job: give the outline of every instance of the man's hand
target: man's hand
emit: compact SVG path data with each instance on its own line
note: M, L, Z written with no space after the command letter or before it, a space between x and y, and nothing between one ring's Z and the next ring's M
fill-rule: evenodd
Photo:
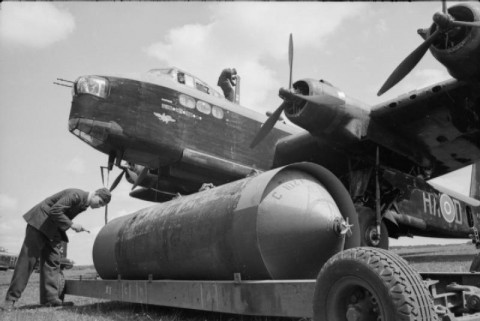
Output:
M71 225L71 229L78 233L84 231L88 232L89 233L91 232L87 230L84 227L79 224L74 223Z

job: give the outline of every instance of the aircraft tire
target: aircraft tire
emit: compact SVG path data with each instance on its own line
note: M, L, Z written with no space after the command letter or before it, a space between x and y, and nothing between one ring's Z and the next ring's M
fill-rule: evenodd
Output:
M375 214L373 210L367 207L361 206L356 206L357 214L358 212L361 241L360 246L377 247L375 248L388 249L389 247L389 236L387 227L384 221L382 220L380 228L380 240L376 241L373 241L371 236L374 232L376 235L376 221Z
M472 261L469 272L480 272L480 253L476 255L475 255Z
M438 321L438 316L435 312L433 300L420 275L403 259L397 255L384 249L362 247L345 250L335 255L324 265L318 276L313 299L313 321L367 320L398 321Z

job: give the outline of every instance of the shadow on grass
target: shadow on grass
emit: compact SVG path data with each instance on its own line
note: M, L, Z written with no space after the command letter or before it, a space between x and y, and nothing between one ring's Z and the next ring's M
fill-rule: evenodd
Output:
M424 253L421 254L413 253L412 254L401 256L406 260L411 263L435 263L458 262L471 262L474 256L470 254L454 254L447 256L440 256L436 254Z
M40 304L32 304L30 305L24 305L16 308L16 310L28 310L35 309L44 308L46 307Z
M63 307L62 310L68 311L95 318L108 317L108 320L117 321L131 320L138 321L151 320L174 321L255 321L277 321L299 320L299 319L272 317L260 317L229 314L194 310L165 307L150 305L120 302L115 301L111 302L97 303L79 306L67 307Z

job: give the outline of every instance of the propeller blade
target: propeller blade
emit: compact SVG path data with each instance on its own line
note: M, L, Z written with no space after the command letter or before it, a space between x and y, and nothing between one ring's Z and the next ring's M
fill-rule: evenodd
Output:
M104 177L104 168L106 167L100 166L101 175L102 181L102 186L106 187L105 186Z
M447 7L446 0L442 0L442 11L445 15L447 12Z
M130 168L126 168L125 171L126 169L126 175L127 175L126 177L135 182L138 178L138 176L135 172L135 171Z
M262 126L254 139L250 145L250 148L254 148L271 130L274 126L283 111L287 106L287 102L285 100L267 120Z
M144 179L148 172L148 167L144 167L141 172L134 184L132 188L133 191Z
M111 193L114 189L115 189L121 180L124 174L125 174L125 170L123 170L117 177L114 181L109 189Z
M105 224L109 223L108 222L108 204L106 204L105 207Z
M290 72L289 85L289 89L293 88L292 87L292 79L293 61L293 38L292 34L290 34L289 43L289 64Z
M428 38L408 56L407 56L393 72L386 81L381 88L377 94L378 97L394 86L406 76L418 63L428 50L430 46L436 39L440 34L440 29L438 29Z
M471 27L480 28L480 21L472 22L463 21L459 21L453 20L455 21L451 21L451 25L456 26L462 26Z

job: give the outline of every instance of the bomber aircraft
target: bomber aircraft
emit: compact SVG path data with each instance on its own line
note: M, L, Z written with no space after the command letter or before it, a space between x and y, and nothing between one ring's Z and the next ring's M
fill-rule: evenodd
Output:
M412 70L429 48L436 59L447 68L453 79L426 87L374 106L367 105L349 96L327 81L309 78L297 80L287 89L280 89L279 95L283 102L269 118L226 99L213 87L191 74L178 68L153 69L138 77L123 78L99 75L82 76L73 82L73 98L69 120L69 131L94 148L108 155L108 168L119 167L123 171L111 186L112 190L124 175L133 186L131 196L150 201L164 202L178 196L194 193L211 184L216 186L287 164L306 161L321 165L337 176L349 191L358 213L362 245L388 248L388 238L415 235L448 238L472 238L475 244L479 245L480 211L479 163L480 159L480 5L476 2L455 5L434 15L432 26L419 32L424 41L393 73L378 94L382 94ZM471 198L430 185L427 181L469 165L474 165ZM282 112L294 126L277 120ZM290 71L293 57L293 46L290 40Z

